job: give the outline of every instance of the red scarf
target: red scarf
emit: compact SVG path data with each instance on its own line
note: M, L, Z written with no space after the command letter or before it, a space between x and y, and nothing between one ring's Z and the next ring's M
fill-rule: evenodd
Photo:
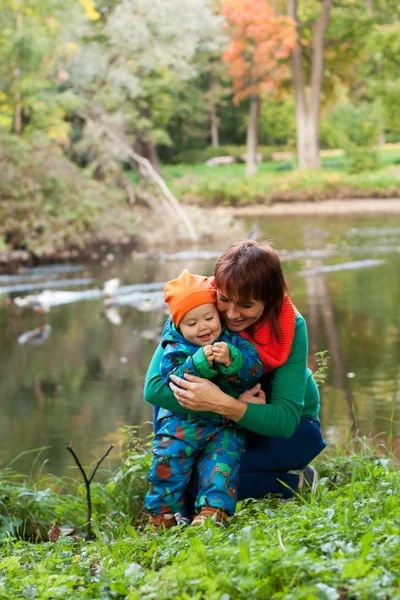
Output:
M243 337L253 344L257 349L263 365L263 374L272 371L286 362L290 353L292 346L294 337L296 313L297 312L295 307L289 298L285 296L280 317L280 341L277 341L272 334L271 327L265 320L256 324L254 327L251 335L246 331L239 332L239 335Z

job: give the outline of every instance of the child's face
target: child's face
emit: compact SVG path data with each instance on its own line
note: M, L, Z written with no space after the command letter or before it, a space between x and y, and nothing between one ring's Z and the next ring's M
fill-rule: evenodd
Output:
M222 329L221 323L218 311L214 303L207 303L199 306L189 311L184 317L179 326L179 330L186 340L198 346L205 346L212 343L220 336Z

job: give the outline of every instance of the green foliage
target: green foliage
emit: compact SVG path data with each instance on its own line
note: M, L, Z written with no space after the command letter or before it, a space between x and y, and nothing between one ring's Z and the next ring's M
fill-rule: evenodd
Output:
M0 597L101 599L124 598L131 600L169 599L186 600L192 598L212 600L252 598L258 600L268 598L296 600L327 599L366 600L370 598L396 599L400 597L398 574L400 567L400 516L398 463L387 454L368 444L365 438L355 438L346 445L331 449L319 462L320 481L316 495L305 494L283 504L276 498L241 501L227 530L207 525L203 528L178 528L158 533L133 527L125 516L111 509L106 518L95 519L96 541L63 537L55 543L36 544L20 540L8 532L3 534L0 564ZM96 508L108 510L119 500L114 496ZM60 505L73 501L54 494ZM49 496L43 495L42 503L50 509ZM76 502L75 514L80 513L80 501ZM135 481L137 471L131 474Z
M60 252L72 252L86 247L97 235L99 240L115 237L116 240L129 232L133 235L136 229L135 225L136 219L134 214L114 191L93 181L68 160L57 147L45 138L36 136L29 143L12 136L2 136L0 143L0 167L2 174L0 181L0 239L4 240L3 250L23 250L39 257L51 256ZM121 226L121 213L124 213L125 225Z
M69 126L65 119L66 114L57 98L60 92L59 79L62 70L68 79L68 74L63 65L68 53L67 47L76 41L76 30L81 32L87 20L80 0L73 0L66 4L57 0L44 0L39 3L32 0L26 0L19 2L8 2L0 0L0 19L2 26L0 33L0 129L29 135L36 131L41 131L51 138L67 143ZM21 130L16 132L15 119L19 104L21 112Z
M368 35L363 38L364 49L363 60L359 63L357 71L358 78L354 83L354 92L351 90L355 98L368 98L371 102L380 102L382 131L390 135L400 131L400 121L398 107L398 99L400 91L400 85L398 75L399 70L400 36L400 9L399 4L385 0L376 0L372 15L374 23Z
M62 480L40 474L45 463L39 466L39 460L43 449L37 451L31 474L28 476L17 473L8 467L0 471L0 536L41 541L48 539L47 532L56 521L68 527L72 525L79 530L85 531L85 518L87 514L86 493L82 481L69 479ZM105 488L94 481L92 485L92 504L94 513L99 516L110 513L114 508Z
M34 456L30 475L23 475L12 470L11 465L0 471L0 539L5 536L39 541L48 540L47 533L53 523L58 522L64 527L74 527L80 535L85 535L87 510L86 489L79 473L76 479L68 478L58 478L42 474L45 463L40 464L40 459L45 448L28 452ZM123 459L120 467L113 473L100 468L97 479L108 478L104 484L93 481L91 485L92 511L95 531L99 524L113 521L114 525L122 520L140 524L145 517L143 510L144 498L148 488L148 473L152 458L149 450L151 442L150 438L146 440L139 438L139 428L126 426L121 430L124 436Z
M340 148L347 149L355 147L363 147L372 146L377 144L380 131L380 116L378 107L367 103L356 105L349 103L340 103L335 109L329 112L321 124L321 138L329 148Z
M280 146L282 151L287 146L293 149L296 145L296 135L295 112L294 101L292 97L288 97L280 100L267 99L263 98L261 103L260 118L260 139L263 144L269 144L272 146Z

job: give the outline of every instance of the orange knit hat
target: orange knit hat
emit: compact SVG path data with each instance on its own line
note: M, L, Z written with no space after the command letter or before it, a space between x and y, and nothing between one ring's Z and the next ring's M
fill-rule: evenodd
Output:
M173 323L178 326L186 314L191 310L203 304L212 303L216 303L216 292L211 285L207 277L192 274L185 268L177 279L172 280L167 283L164 289L164 301L168 304Z

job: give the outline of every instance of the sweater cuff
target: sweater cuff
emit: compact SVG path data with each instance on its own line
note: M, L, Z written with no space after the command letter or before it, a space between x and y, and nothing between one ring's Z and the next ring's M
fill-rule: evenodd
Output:
M200 347L195 353L192 357L194 367L195 367L198 372L200 376L209 379L215 377L218 373L216 370L209 366L206 356L204 354L203 347Z
M217 363L217 368L220 373L227 376L233 375L239 373L243 366L243 357L242 353L239 349L232 345L228 344L232 361L232 362L228 367L220 363Z
M245 412L241 419L237 423L244 428L254 432L262 434L262 431L260 431L260 411L259 409L260 405L253 403L247 403L247 407Z

